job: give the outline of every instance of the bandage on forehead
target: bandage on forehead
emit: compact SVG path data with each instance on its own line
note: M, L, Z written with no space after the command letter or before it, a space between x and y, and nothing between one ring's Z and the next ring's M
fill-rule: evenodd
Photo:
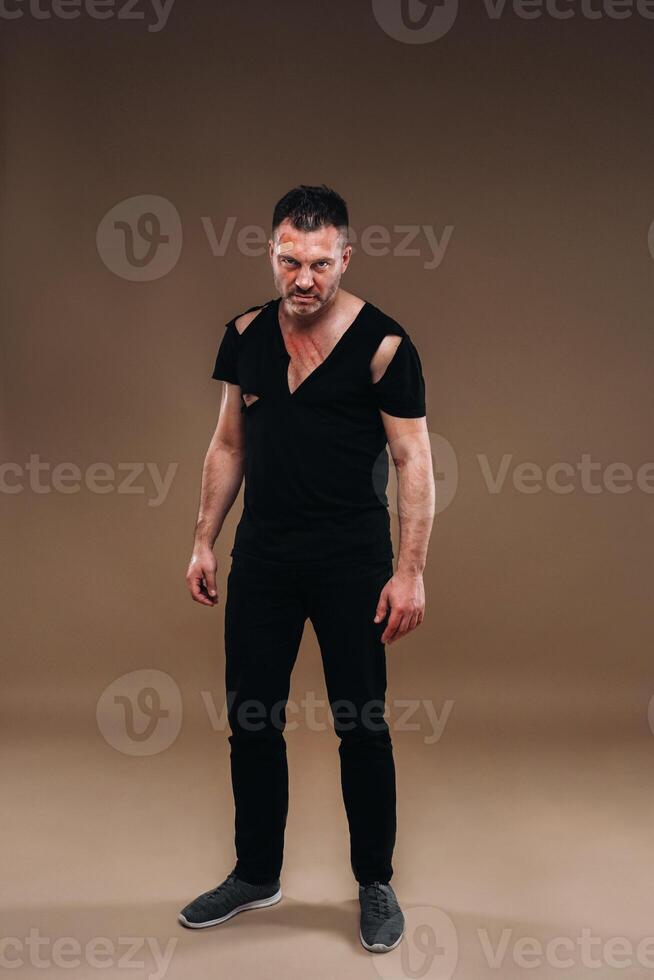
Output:
M278 248L278 254L282 254L291 250L294 248L294 242L290 241L286 241L288 242L281 243Z

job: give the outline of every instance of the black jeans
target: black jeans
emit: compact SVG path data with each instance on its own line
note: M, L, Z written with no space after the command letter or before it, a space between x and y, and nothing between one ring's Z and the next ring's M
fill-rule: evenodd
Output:
M288 809L288 772L284 731L291 676L307 617L311 620L319 643L328 696L338 740L342 791L350 835L350 864L358 883L389 882L393 873L391 861L396 835L396 790L393 751L388 725L383 717L386 688L385 648L380 639L389 617L378 623L373 622L380 591L393 574L392 561L332 568L276 562L235 554L228 577L225 613L225 681L228 712L231 772L235 806L236 875L252 883L265 883L279 876L282 866L285 829Z

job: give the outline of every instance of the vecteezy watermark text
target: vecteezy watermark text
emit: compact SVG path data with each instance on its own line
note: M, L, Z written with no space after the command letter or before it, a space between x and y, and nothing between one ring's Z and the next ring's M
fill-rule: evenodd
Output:
M482 0L480 7L491 21L498 21L508 13L524 21L536 21L542 18L563 21L578 18L594 21L603 19L616 20L625 20L636 15L645 20L654 20L654 0ZM372 0L372 8L375 19L383 31L394 40L408 44L427 44L443 38L454 26L459 12L459 0Z
M556 494L569 494L579 489L586 494L600 494L604 492L622 494L632 491L635 486L644 493L654 493L654 462L648 461L641 464L634 473L633 468L624 462L612 461L605 465L597 461L593 461L590 453L583 453L575 464L565 461L556 461L545 468L534 462L520 462L512 468L511 479L514 489L523 494L535 494L545 489ZM476 454L488 491L493 494L500 493L506 482L514 455L505 453L494 470L486 454Z
M110 208L99 222L96 234L97 251L104 265L118 277L131 281L153 281L166 275L174 269L181 255L184 231L180 214L174 204L164 197L151 194L140 194L120 201ZM376 224L367 226L358 231L350 225L348 239L354 254L359 250L370 258L388 256L422 260L423 269L430 271L440 268L451 241L455 226L448 224L438 230L434 224L418 223L403 223L390 226ZM200 219L212 256L222 259L233 246L242 255L251 259L266 256L270 234L260 225L246 224L238 227L238 217L228 215L219 226L209 215Z
M175 0L0 0L0 20L15 20L25 17L29 17L35 20L71 20L84 16L96 20L106 20L112 18L123 21L135 21L142 23L148 18L147 31L155 34L165 28Z
M350 225L348 233L348 241L352 246L353 255L360 249L366 256L377 257L385 256L417 258L427 255L422 267L429 270L438 268L443 260L454 230L454 225L445 225L439 235L434 225L424 224L397 224L390 227L376 224L364 227L360 234ZM245 225L236 233L236 245L239 252L248 257L261 257L267 252L269 236L263 227L255 225ZM205 216L201 219L213 256L224 257L233 239L237 221L237 217L231 216L226 219L219 236L211 218Z
M30 454L29 461L22 463L7 461L0 463L0 493L10 495L18 494L28 490L36 494L77 494L83 487L93 494L138 494L146 496L148 506L155 507L163 504L169 492L178 466L177 462L167 464L163 472L156 462L121 462L115 465L105 462L92 462L84 470L75 462L59 462L55 464L41 460L39 454Z
M614 936L606 939L594 934L590 927L582 927L577 936L556 935L544 942L535 936L523 936L515 937L513 928L505 927L497 940L492 939L487 929L478 929L477 933L486 961L491 968L498 970L504 966L506 960L510 958L515 966L530 970L546 965L556 969L568 970L576 966L582 966L589 969L597 969L603 966L615 969L624 969L637 964L648 969L654 969L654 936L643 937L636 945L625 936Z
M383 731L388 727L392 732L423 731L423 743L430 745L440 740L455 703L453 699L446 699L439 713L432 699L420 698L394 698L387 701L369 700L359 707L347 698L330 703L326 698L316 697L314 691L308 691L298 703L291 699L278 701L270 707L255 699L249 699L239 704L232 716L242 730L257 732L270 725L286 732L294 731L301 726L311 731L324 731L331 727L341 734L362 729L373 733ZM220 712L216 708L212 691L200 691L213 731L227 730L229 713L235 700L235 692L229 691ZM286 720L289 715L295 716L295 720ZM320 711L326 716L322 720L319 716Z
M267 705L253 698L236 703L236 692L228 691L219 709L210 690L201 690L200 696L213 731L227 731L233 722L240 730L256 732L267 726L288 732L301 728L321 732L331 728L344 735L353 730L375 734L385 731L422 733L423 744L432 745L439 741L451 716L455 701L451 699L444 700L439 710L430 698L397 698L386 701L371 699L359 705L345 698L332 702L309 689L299 703L289 698ZM155 668L144 668L116 677L100 694L96 707L96 720L101 733L107 743L122 754L140 756L159 754L171 746L180 734L183 716L183 703L179 686L170 674Z
M146 958L134 959L148 950L155 969L144 974L148 980L163 980L169 968L178 939L170 937L163 949L158 939L154 937L121 936L115 941L105 936L93 937L83 944L74 936L53 937L41 935L40 930L34 926L26 936L0 936L0 968L10 970L29 965L37 969L46 969L52 967L71 970L83 965L101 971L110 967L144 970L149 966Z

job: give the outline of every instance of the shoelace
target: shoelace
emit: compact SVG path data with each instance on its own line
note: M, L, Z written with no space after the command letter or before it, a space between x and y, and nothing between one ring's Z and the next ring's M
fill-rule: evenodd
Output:
M372 903L375 911L378 915L388 916L390 912L390 899L389 895L382 887L380 882L374 882L365 887L365 893L372 899Z
M228 885L233 881L236 880L236 876L232 871L227 877L224 881L211 891L211 895L215 895L219 893L222 889Z

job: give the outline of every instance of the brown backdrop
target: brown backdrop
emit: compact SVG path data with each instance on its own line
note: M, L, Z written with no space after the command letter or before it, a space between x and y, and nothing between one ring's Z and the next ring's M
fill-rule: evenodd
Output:
M652 52L654 25L644 7L568 4L569 20L532 6L491 17L483 3L458 12L448 31L424 43L399 21L399 1L214 4L176 0L164 27L152 31L153 9L140 3L141 20L116 16L43 17L17 1L3 19L3 460L5 679L5 959L21 960L15 976L43 975L29 949L30 930L40 930L49 975L124 977L120 936L140 937L133 976L158 976L152 946L170 944L169 980L223 976L359 977L646 976L654 965L651 916L653 736L647 716L651 694L652 365ZM177 908L222 879L233 864L233 815L223 703L223 591L241 495L217 544L221 601L214 611L192 604L185 587L203 456L215 422L222 386L209 377L225 320L274 294L268 262L250 225L268 231L273 204L291 185L325 181L347 198L358 246L343 285L389 312L408 329L422 355L440 501L425 576L427 608L424 626L388 651L390 712L398 776L398 836L393 884L407 915L407 941L388 957L372 957L358 945L358 906L349 864L335 736L323 707L320 731L301 712L288 736L291 794L281 905L196 935L176 925ZM315 637L307 623L290 699L326 698ZM103 971L90 962L89 939L112 941ZM583 948L583 935L597 937L594 969ZM157 495L152 475L167 473L173 482ZM499 943L500 971L488 960Z

